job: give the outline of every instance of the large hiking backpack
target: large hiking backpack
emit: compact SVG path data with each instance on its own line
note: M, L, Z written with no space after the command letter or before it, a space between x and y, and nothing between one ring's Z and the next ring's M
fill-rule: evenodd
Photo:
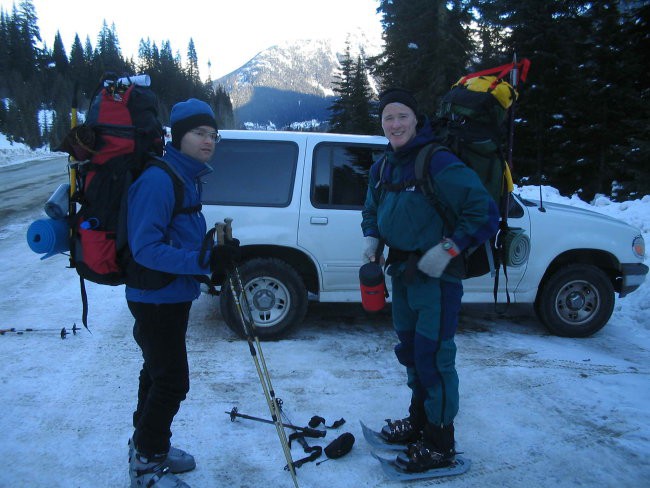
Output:
M447 148L457 155L464 163L475 171L500 210L501 220L499 227L502 235L508 233L507 216L509 195L512 191L511 163L506 156L506 148L512 150L513 110L518 97L517 86L526 79L530 64L529 60L523 59L520 63L515 62L467 75L461 78L441 100L436 116L432 124L443 148ZM463 256L465 278L481 276L491 271L495 278L495 294L498 283L498 267L507 261L502 243L495 236L478 248L466 250ZM444 213L444 209L439 206L431 180L428 176L428 163L433 153L442 147L435 145L423 147L417 158L415 170L417 179L424 182L423 191L430 199L449 227L452 216ZM510 83L504 79L510 74Z
M158 99L150 87L148 77L106 77L93 95L85 122L71 130L60 148L78 160L72 164L76 172L71 200L77 204L70 217L71 237L71 266L75 268L80 277L83 312L83 324L87 326L87 299L84 280L111 286L125 284L143 289L157 289L165 286L175 279L174 275L145 268L132 259L128 244L126 220L128 188L148 166L155 165L167 172L172 180L176 201L173 213L200 211L200 208L182 208L184 187L179 175L160 158L163 148L163 129L158 117Z
M508 111L517 99L518 94L515 88L503 78L518 66L513 63L462 77L441 100L433 125L434 130L443 145L447 147L459 157L463 162L477 173L489 193L501 209L504 198L513 188L510 170L505 153L508 115ZM522 69L518 80L525 81L529 64L527 59L521 62Z
M415 183L427 197L443 220L447 231L452 233L456 217L443 204L428 174L429 164L434 153L440 150L449 150L476 172L488 192L495 201L501 212L500 230L507 230L507 198L513 187L509 164L506 160L506 138L508 132L506 124L512 114L512 107L518 96L515 87L519 81L525 81L530 63L526 58L519 63L515 62L462 77L442 99L435 119L431 123L439 142L426 145L418 153L415 164ZM496 270L503 259L497 240L494 236L482 246L466 250L454 261L453 272L463 278L477 277ZM504 78L515 70L516 74L510 84ZM380 175L384 169L382 164Z

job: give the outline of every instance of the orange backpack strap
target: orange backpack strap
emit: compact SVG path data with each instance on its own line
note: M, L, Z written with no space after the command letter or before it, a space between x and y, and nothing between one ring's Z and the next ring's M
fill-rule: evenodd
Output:
M518 80L525 83L530 66L530 62L527 58L523 58L520 62L513 62L493 68L491 68L466 75L459 80L458 84L465 84L467 80L480 76L492 75L496 77L495 85L515 68L519 69Z

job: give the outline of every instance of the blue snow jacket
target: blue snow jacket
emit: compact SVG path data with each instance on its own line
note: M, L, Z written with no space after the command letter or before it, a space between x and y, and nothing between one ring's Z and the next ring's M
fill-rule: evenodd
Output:
M130 301L157 304L187 302L198 298L200 294L200 284L192 275L205 275L210 273L209 265L202 266L199 262L199 256L206 231L206 220L201 212L183 213L173 216L175 197L172 179L163 169L151 165L129 188L128 197L127 233L132 255L136 262L148 268L178 275L169 285L157 290L144 290L126 286L126 298ZM212 171L208 165L183 154L168 143L165 148L165 155L161 158L172 167L184 183L184 200L182 207L198 206L201 200L200 177Z
M423 253L439 243L443 237L450 237L461 250L480 245L495 234L498 227L499 215L497 206L474 171L468 167L449 151L435 151L429 164L429 175L435 185L440 202L453 219L452 228L447 229L443 219L418 186L411 186L401 191L388 191L382 188L382 182L397 184L415 180L415 161L420 148L437 140L429 124L426 120L413 140L395 152L389 144L384 155L370 169L368 190L362 216L362 229L364 236L382 237L388 246L402 251ZM383 173L379 175L383 157L387 158Z

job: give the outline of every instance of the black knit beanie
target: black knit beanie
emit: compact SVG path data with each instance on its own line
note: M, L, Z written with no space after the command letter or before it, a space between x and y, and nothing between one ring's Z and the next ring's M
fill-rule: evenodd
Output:
M418 104L411 92L401 88L390 88L379 94L379 105L378 107L380 118L386 105L393 103L401 103L412 109L417 116L418 112Z

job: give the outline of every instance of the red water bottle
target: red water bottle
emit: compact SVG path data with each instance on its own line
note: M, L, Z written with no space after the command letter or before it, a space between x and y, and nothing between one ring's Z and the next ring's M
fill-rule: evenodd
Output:
M375 256L375 261L366 263L359 268L359 276L362 307L368 312L377 312L382 310L385 306L388 294L385 282L384 274L381 265L379 264L383 251L383 240L380 240Z

